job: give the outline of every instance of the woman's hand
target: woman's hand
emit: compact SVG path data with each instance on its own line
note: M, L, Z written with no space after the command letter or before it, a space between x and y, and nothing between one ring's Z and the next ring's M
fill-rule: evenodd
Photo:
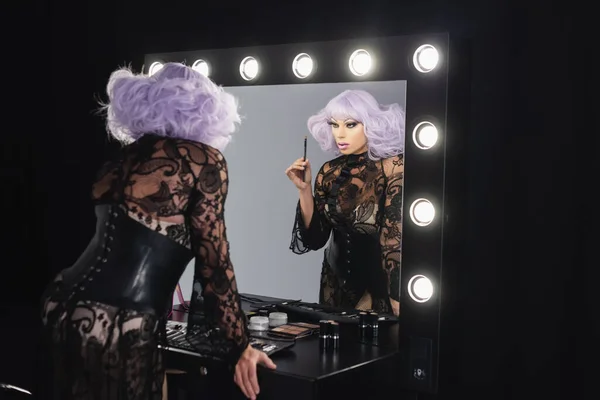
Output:
M274 370L276 366L273 362L264 352L254 349L249 345L242 354L236 365L235 369L234 382L236 383L247 398L254 400L259 393L259 388L256 369L257 369L257 363Z
M287 168L285 172L288 177L294 184L299 190L310 190L310 187L312 179L311 172L311 166L309 161L302 158L299 158L291 165Z

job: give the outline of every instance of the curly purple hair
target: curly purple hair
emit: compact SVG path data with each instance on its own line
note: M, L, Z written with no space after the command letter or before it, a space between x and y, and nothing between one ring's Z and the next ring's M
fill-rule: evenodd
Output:
M405 113L398 104L380 105L370 93L362 90L346 90L330 100L326 107L308 119L308 130L319 144L323 151L332 152L337 155L341 154L337 146L328 122L332 119L344 119L351 118L363 124L365 134L367 138L369 157L374 160L384 159L403 153L405 140Z
M231 136L240 120L236 98L205 76L189 67L179 63L166 63L162 69L153 75L135 74L128 68L122 68L113 72L107 85L108 103L103 105L107 118L106 122L109 133L120 141L128 143L136 140L146 134L185 139L207 144L222 151L231 140Z

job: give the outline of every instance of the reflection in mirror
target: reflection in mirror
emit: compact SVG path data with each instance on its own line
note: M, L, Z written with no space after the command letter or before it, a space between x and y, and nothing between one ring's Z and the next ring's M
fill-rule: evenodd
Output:
M333 152L337 157L326 162L316 173L313 194L307 182L312 177L310 160L298 159L288 168L288 177L300 191L291 249L297 255L323 248L328 241L322 266L319 299L319 303L339 307L399 314L399 290L403 164L403 143L404 113L398 104L383 106L367 91L347 90L330 100L326 107L308 120L308 129L323 151Z
M406 90L406 81L364 82L228 87L227 91L238 98L243 123L224 153L227 160L231 184L225 214L232 259L240 289L243 293L259 293L269 296L315 302L346 308L371 309L381 313L399 313L402 216L403 161ZM183 293L192 293L193 270L191 265L180 281ZM304 141L307 136L307 168L303 170Z

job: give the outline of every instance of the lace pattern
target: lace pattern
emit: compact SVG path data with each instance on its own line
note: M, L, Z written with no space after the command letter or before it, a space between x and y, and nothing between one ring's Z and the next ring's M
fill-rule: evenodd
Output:
M308 228L304 226L298 202L290 249L297 254L303 254L309 251L323 248L329 240L332 230L338 229L370 236L381 245L381 253L375 261L385 272L389 298L399 301L399 284L401 262L403 177L404 165L402 155L375 162L365 154L342 156L323 164L315 179L314 190L315 211ZM347 307L354 307L365 293L356 293L353 288L344 286L336 275L334 266L329 265L325 258L321 276L320 302L334 306ZM388 299L373 298L373 310L380 312L391 312Z
M51 396L46 392L47 398L80 400L89 399L98 399L157 400L162 399L163 371L161 354L158 348L158 338L159 320L156 316L89 301L75 300L68 309L65 305L69 302L64 297L65 292L60 274L47 290L46 300L43 306L42 320L49 333L47 339L53 364L55 388Z
M192 250L196 256L194 280L201 283L207 317L234 345L232 360L236 360L248 344L248 333L230 257L224 219L224 206L228 190L228 173L226 160L219 151L207 145L188 141L147 135L131 145L124 147L116 158L106 163L101 169L92 190L92 197L97 204L117 204L126 210L130 218ZM163 380L161 358L157 347L161 331L161 316L121 308L117 306L86 301L83 293L74 294L77 288L65 287L60 275L47 289L43 298L42 317L53 352L54 368L59 389L72 388L70 393L57 393L59 399L160 399Z
M104 166L93 189L93 197L98 202L115 202L125 204L130 216L135 216L135 220L193 250L196 255L195 277L202 285L207 315L211 316L222 331L241 348L245 348L248 341L245 315L242 310L233 267L231 263L224 219L224 207L228 192L229 179L226 161L220 151L204 144L178 139L166 139L150 135L144 137L124 150L120 157Z

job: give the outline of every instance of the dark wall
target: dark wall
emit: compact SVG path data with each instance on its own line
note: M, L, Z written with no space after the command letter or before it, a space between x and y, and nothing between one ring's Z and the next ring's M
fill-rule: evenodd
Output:
M472 49L470 136L468 146L468 192L463 195L469 210L467 228L463 234L470 252L459 273L457 313L452 324L444 325L442 346L450 347L454 356L442 359L442 389L469 387L464 398L520 398L536 392L538 397L555 398L567 392L559 377L586 377L575 362L588 331L577 330L567 294L578 273L585 271L583 223L571 217L566 200L590 191L572 177L583 178L588 166L587 149L575 146L575 141L582 133L571 126L574 111L567 45L571 23L568 11L542 2L514 5L504 1L426 1L408 6L396 1L368 1L366 5L330 7L323 2L301 2L297 9L283 6L244 10L237 7L195 5L190 2L139 3L91 2L75 10L38 3L38 18L27 21L38 35L20 62L30 63L34 49L42 48L52 60L52 66L44 72L32 69L30 81L39 114L28 121L26 132L1 138L14 146L10 163L3 162L3 176L10 173L11 197L6 197L10 239L3 247L11 266L24 282L37 281L20 287L11 283L19 278L2 278L2 300L7 304L18 300L34 306L43 286L55 271L73 263L93 233L94 219L88 196L92 176L109 146L101 119L92 114L95 94L103 95L107 76L119 64L131 63L139 71L145 53L335 39L377 35L393 35L446 30L469 41ZM574 206L582 216L591 205L589 195Z

